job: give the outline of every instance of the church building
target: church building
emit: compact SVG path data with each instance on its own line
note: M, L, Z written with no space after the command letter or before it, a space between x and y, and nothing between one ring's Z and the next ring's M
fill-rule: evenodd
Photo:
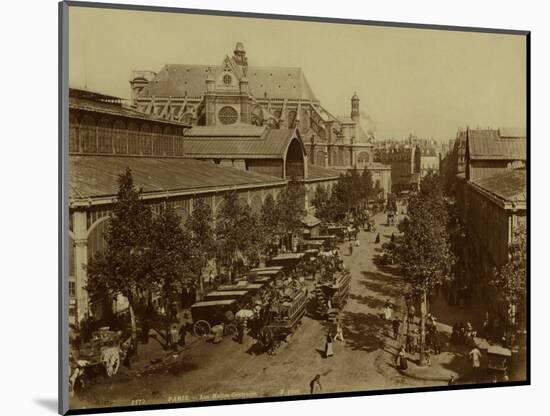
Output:
M193 126L184 133L189 138L206 137L205 132L216 132L211 137L221 141L226 134L229 138L237 131L254 131L250 126L264 127L260 131L275 130L290 131L301 138L307 157L307 164L342 172L352 169L370 169L374 179L385 192L389 192L391 185L390 167L374 161L374 136L370 128L365 130L360 121L360 100L356 93L352 96L350 116L333 116L317 99L301 68L250 66L243 43L237 42L232 56L226 55L219 65L166 64L159 72L145 71L134 71L130 81L133 107L143 113ZM230 164L248 170L254 170L254 164L235 157ZM265 133L269 137L275 134L283 138L288 133ZM218 158L221 163L229 163L225 158Z

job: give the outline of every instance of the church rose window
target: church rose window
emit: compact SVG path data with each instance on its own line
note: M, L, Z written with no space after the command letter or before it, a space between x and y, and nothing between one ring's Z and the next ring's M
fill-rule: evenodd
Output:
M236 110L232 107L228 106L224 106L219 112L219 118L222 124L235 124L238 118L238 114Z
M223 76L223 83L226 85L231 85L232 79L233 78L229 75L227 74Z

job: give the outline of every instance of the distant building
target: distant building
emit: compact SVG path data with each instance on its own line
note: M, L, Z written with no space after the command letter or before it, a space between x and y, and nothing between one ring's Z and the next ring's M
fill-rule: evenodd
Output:
M420 148L420 174L421 178L425 176L428 172L439 173L441 156L440 150L435 147L431 146L429 147Z
M391 192L396 193L403 191L408 191L417 189L421 178L421 151L419 145L402 145L394 144L386 145L375 148L375 162L391 166Z

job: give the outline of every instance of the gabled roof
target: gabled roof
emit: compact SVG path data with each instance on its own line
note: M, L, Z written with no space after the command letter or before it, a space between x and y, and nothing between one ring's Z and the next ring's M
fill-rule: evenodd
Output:
M511 170L488 177L471 180L471 183L494 195L500 199L509 202L526 202L526 172L523 168L516 170Z
M284 158L287 148L294 137L301 141L297 129L272 129L268 127L247 126L240 134L240 126L197 126L184 131L183 153L190 158L245 158L279 159Z
M139 96L146 97L182 97L186 95L190 97L202 97L206 89L206 80L209 75L213 80L223 71L223 67L219 65L198 65L166 64L141 92ZM256 67L252 66L247 69L246 77L249 83L249 90L252 95L261 98L269 97L275 99L294 99L317 100L301 68L271 67Z
M508 139L501 139L497 130L468 130L468 144L469 154L471 159L482 159L521 160L526 160L526 140L521 138L517 139L512 138Z
M281 183L281 179L257 173L219 166L211 162L201 161L190 159L180 159L139 157L93 156L81 156L69 155L70 190L69 195L70 199L82 199L115 196L118 189L117 178L128 166L132 171L135 185L142 188L145 194L172 191L183 191L190 190L199 192L222 187L244 187L254 185Z

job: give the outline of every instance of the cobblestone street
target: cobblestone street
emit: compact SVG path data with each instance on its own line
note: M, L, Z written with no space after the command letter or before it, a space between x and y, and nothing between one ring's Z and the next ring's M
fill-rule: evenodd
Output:
M360 247L355 247L352 255L348 256L348 244L344 243L341 249L346 267L350 268L352 275L351 295L342 314L345 342L335 341L334 357L324 358L323 353L327 323L305 316L294 334L272 355L252 355L246 352L254 341L246 336L243 346L227 338L220 344L214 345L192 337L177 363L168 369L143 371L142 367L158 345L154 340L141 347L139 360L130 369L122 368L120 373L112 379L100 378L74 399L75 405L88 407L159 403L164 402L302 394L309 394L309 383L317 373L321 375L322 392L376 390L405 387L444 385L448 378L412 377L402 374L394 367L394 356L397 346L391 335L391 324L382 317L383 305L388 298L395 306L396 313L400 313L404 290L404 281L389 268L378 266L373 263L373 258L396 229L382 224L384 215L378 214L376 220L381 242L375 245L376 233L362 231L359 235ZM166 354L158 347L157 356ZM105 398L98 402L97 397Z

